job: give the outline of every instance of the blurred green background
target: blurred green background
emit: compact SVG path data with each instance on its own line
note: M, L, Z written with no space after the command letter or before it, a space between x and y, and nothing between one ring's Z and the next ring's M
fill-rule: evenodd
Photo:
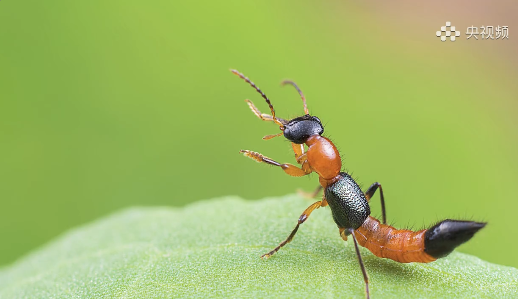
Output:
M258 93L227 70L235 67L251 78L270 97L280 117L287 118L302 115L302 104L293 87L280 88L281 79L295 79L306 95L310 112L324 120L326 135L334 141L344 157L344 167L365 187L378 180L385 190L389 222L395 226L421 228L446 217L487 221L490 225L459 250L499 264L518 266L516 227L518 167L518 100L515 26L516 4L502 1L470 3L472 9L450 4L447 12L432 6L449 5L445 1L417 4L401 1L388 4L359 3L348 1L223 1L23 1L1 0L0 5L0 264L8 264L68 229L125 207L137 205L181 206L199 200L234 194L251 200L294 193L296 189L314 190L318 183L317 177L293 178L276 169L254 163L238 154L240 149L253 149L281 162L294 162L289 143L281 138L263 142L262 136L279 132L274 125L257 120L242 100L249 98L265 113L268 109ZM465 40L465 28L472 25L509 25L509 41ZM457 42L440 42L434 33L449 20L463 33ZM373 201L373 215L380 215L378 196Z

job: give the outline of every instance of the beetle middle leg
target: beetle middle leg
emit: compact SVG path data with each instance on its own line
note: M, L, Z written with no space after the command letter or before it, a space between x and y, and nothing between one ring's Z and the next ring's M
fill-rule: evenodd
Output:
M277 252L277 251L288 243L291 242L299 228L300 225L306 221L312 212L313 211L321 207L327 206L327 202L325 198L320 201L318 201L309 206L301 215L296 226L290 234L287 239L282 242L275 248L271 251L261 256L261 258L268 258Z
M266 163L272 165L281 167L287 175L298 177L306 175L312 172L307 162L300 168L294 165L287 163L282 164L271 159L259 153L247 150L241 150L240 152L246 156L259 162Z
M383 190L381 184L377 182L374 182L368 189L365 193L365 196L368 202L377 190L379 187L380 193L380 198L381 204L382 216L383 224L387 224L386 217L385 203L384 199Z

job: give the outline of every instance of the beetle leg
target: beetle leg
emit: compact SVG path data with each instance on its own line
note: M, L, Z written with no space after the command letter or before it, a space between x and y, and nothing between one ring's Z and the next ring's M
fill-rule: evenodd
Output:
M306 175L312 172L308 164L305 168L304 164L301 169L296 166L288 163L282 164L271 159L259 153L247 150L241 150L240 152L246 156L259 162L266 163L272 165L281 167L287 175L298 177Z
M290 234L287 239L282 242L275 248L271 251L261 256L261 258L268 258L277 252L277 251L288 243L291 242L295 235L298 230L299 226L307 220L307 219L314 210L327 205L327 202L325 198L320 201L318 201L309 206L301 215L296 226Z
M386 217L385 203L384 199L383 190L381 184L377 182L376 182L372 184L365 193L365 196L368 202L377 190L379 187L380 192L381 208L382 212L382 216L383 224L387 224Z
M353 239L355 247L355 249L362 272L365 284L366 298L369 299L370 297L369 289L368 282L369 284L369 279L366 270L361 256L356 238L354 234L354 229L350 228L346 230L349 232Z

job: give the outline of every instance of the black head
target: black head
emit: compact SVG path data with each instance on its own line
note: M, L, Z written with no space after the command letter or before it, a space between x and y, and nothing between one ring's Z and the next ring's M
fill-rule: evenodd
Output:
M305 116L298 117L291 120L286 124L284 126L284 137L294 143L299 144L305 143L307 139L311 136L316 135L321 135L324 131L323 127L319 118L314 116L304 115Z
M256 116L263 120L272 121L279 126L282 132L277 134L264 136L263 139L270 139L284 134L284 137L294 143L299 144L305 143L310 136L321 135L324 130L319 118L314 116L310 116L305 97L300 89L295 82L289 80L285 80L280 84L284 85L288 84L294 86L298 92L303 102L305 116L295 118L289 121L277 117L273 105L266 95L249 79L241 73L236 70L231 70L231 72L243 79L253 87L265 100L269 106L272 115L268 115L260 112L250 100L246 100L250 108Z

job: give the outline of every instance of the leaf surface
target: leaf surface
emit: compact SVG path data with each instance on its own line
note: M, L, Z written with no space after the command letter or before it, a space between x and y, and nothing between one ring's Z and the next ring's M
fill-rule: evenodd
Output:
M296 298L319 297L364 298L364 284L352 241L343 242L327 208L316 210L301 227L293 241L268 260L260 260L260 255L272 249L291 232L300 214L311 202L294 195L251 201L230 197L195 203L183 208L156 207L130 208L70 231L45 246L6 268L0 270L0 298L104 298L109 297L130 298L233 297L285 297ZM362 253L370 279L371 298L518 298L518 269L488 263L473 256L455 252L449 256L429 264L402 264L373 256L368 250L362 248Z

